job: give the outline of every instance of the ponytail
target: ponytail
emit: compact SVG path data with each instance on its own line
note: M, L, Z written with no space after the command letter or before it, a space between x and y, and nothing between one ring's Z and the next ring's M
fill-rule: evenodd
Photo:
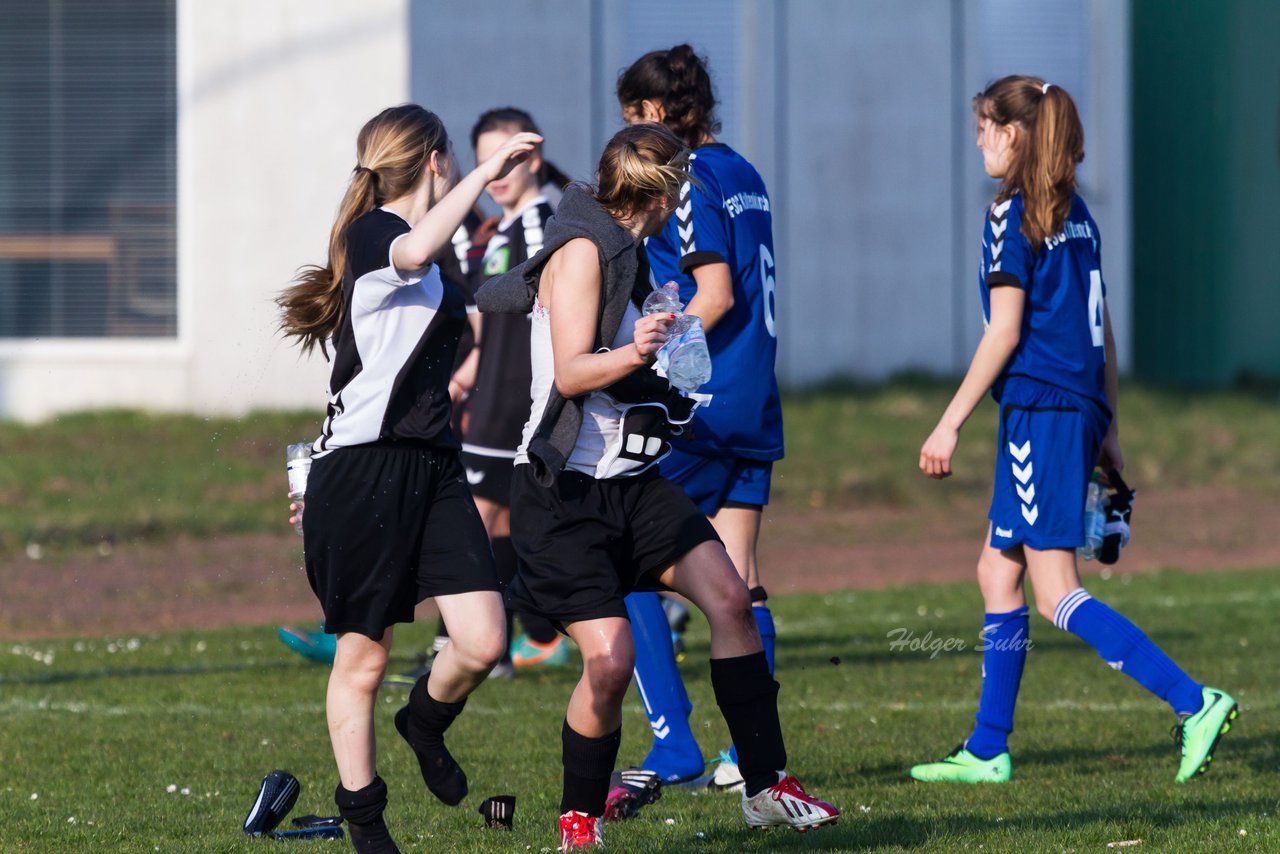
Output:
M280 329L285 335L299 338L304 353L310 353L317 344L325 352L325 341L333 335L342 321L344 307L343 282L347 272L348 229L357 219L387 201L401 197L415 189L426 173L431 152L447 152L449 139L438 117L418 105L408 104L385 110L365 124L357 137L357 163L331 229L326 266L307 265L301 268L293 282L275 300L281 311Z
M1035 251L1048 238L1060 232L1070 211L1071 201L1076 189L1076 167L1084 158L1084 132L1074 101L1064 89L1031 76L1011 76L995 81L973 100L975 114L1001 125L1018 124L1023 132L1013 154L1013 160L997 194L996 202L1004 201L1017 192L1023 196L1024 213L1021 230Z
M595 199L615 217L624 217L646 208L655 201L678 198L681 185L690 179L688 164L689 149L665 126L651 123L629 125L614 135L602 153L597 172L599 185L593 194Z
M616 86L617 99L622 108L640 115L643 101L651 100L663 105L663 123L690 148L697 148L721 130L721 124L715 113L716 101L706 60L698 56L689 44L681 44L666 50L653 51L641 57L619 75Z

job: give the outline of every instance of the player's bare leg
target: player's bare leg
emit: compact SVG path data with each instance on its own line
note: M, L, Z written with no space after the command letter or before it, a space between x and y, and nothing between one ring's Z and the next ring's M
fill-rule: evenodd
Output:
M430 792L447 805L457 805L468 793L467 778L444 744L444 733L461 712L469 693L486 677L505 649L505 618L500 594L495 591L476 591L437 597L436 602L451 633L451 640L436 657L429 674L419 679L410 692L408 702L395 716L396 729L414 750L425 783Z
M348 826L352 841L358 851L393 852L397 850L382 817L387 802L385 782L377 775L373 715L376 693L384 675L393 636L393 630L388 628L379 642L356 632L338 633L334 660L326 696L326 711L331 740L340 776L340 784L335 793L335 801Z

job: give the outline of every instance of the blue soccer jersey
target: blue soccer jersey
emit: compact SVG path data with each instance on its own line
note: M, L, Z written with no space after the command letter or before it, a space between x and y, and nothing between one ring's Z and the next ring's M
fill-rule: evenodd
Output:
M1016 193L1011 198L990 207L984 230L980 284L985 324L990 318L990 288L996 286L1021 287L1026 293L1020 341L992 390L998 401L1008 376L1025 376L1105 404L1104 285L1101 273L1099 232L1082 199L1073 195L1070 212L1060 232L1049 238L1034 252L1021 227L1024 209L1021 195Z
M730 269L735 304L706 336L712 360L712 378L699 391L714 395L710 404L697 410L687 439L678 440L681 447L694 453L771 461L783 457L782 413L774 369L777 349L775 318L775 262L770 199L762 179L752 165L726 145L716 143L697 148L689 166L696 181L684 185L677 209L661 234L647 240L647 253L656 284L674 281L679 285L682 300L687 304L697 290L692 269L707 263L727 263Z

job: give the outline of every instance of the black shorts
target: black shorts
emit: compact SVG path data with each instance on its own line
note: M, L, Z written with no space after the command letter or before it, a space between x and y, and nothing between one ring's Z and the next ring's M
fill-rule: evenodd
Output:
M412 622L416 603L433 596L500 589L488 538L467 486L457 450L368 444L339 449L314 461L308 481L303 524L307 577L323 608L327 632L355 631L380 641L386 628L396 623Z
M521 562L507 595L510 607L517 612L539 614L559 624L606 617L628 617L623 597L635 591L664 589L655 576L704 541L720 541L713 527L680 488L652 471L633 477L599 480L577 472L564 471L552 487L542 487L534 479L530 465L515 465L513 472L511 525L512 541Z
M505 507L510 506L512 477L514 462L512 457L493 456L464 450L460 456L466 471L466 477L471 492L474 496Z

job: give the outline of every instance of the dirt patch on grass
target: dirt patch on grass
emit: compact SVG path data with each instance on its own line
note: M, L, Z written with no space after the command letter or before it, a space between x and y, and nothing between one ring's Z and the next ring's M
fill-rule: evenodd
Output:
M23 555L0 560L0 639L11 640L64 636L93 636L291 622L312 623L320 613L302 570L301 541L287 529L279 534L117 545L104 555L93 551L35 559ZM771 506L760 543L764 580L772 594L970 580L985 529L983 509L907 511L880 508L799 510ZM1142 494L1134 518L1134 542L1114 571L1135 572L1167 567L1196 571L1280 566L1280 502L1275 497L1227 490L1200 490ZM1097 564L1083 564L1086 574L1097 571Z

